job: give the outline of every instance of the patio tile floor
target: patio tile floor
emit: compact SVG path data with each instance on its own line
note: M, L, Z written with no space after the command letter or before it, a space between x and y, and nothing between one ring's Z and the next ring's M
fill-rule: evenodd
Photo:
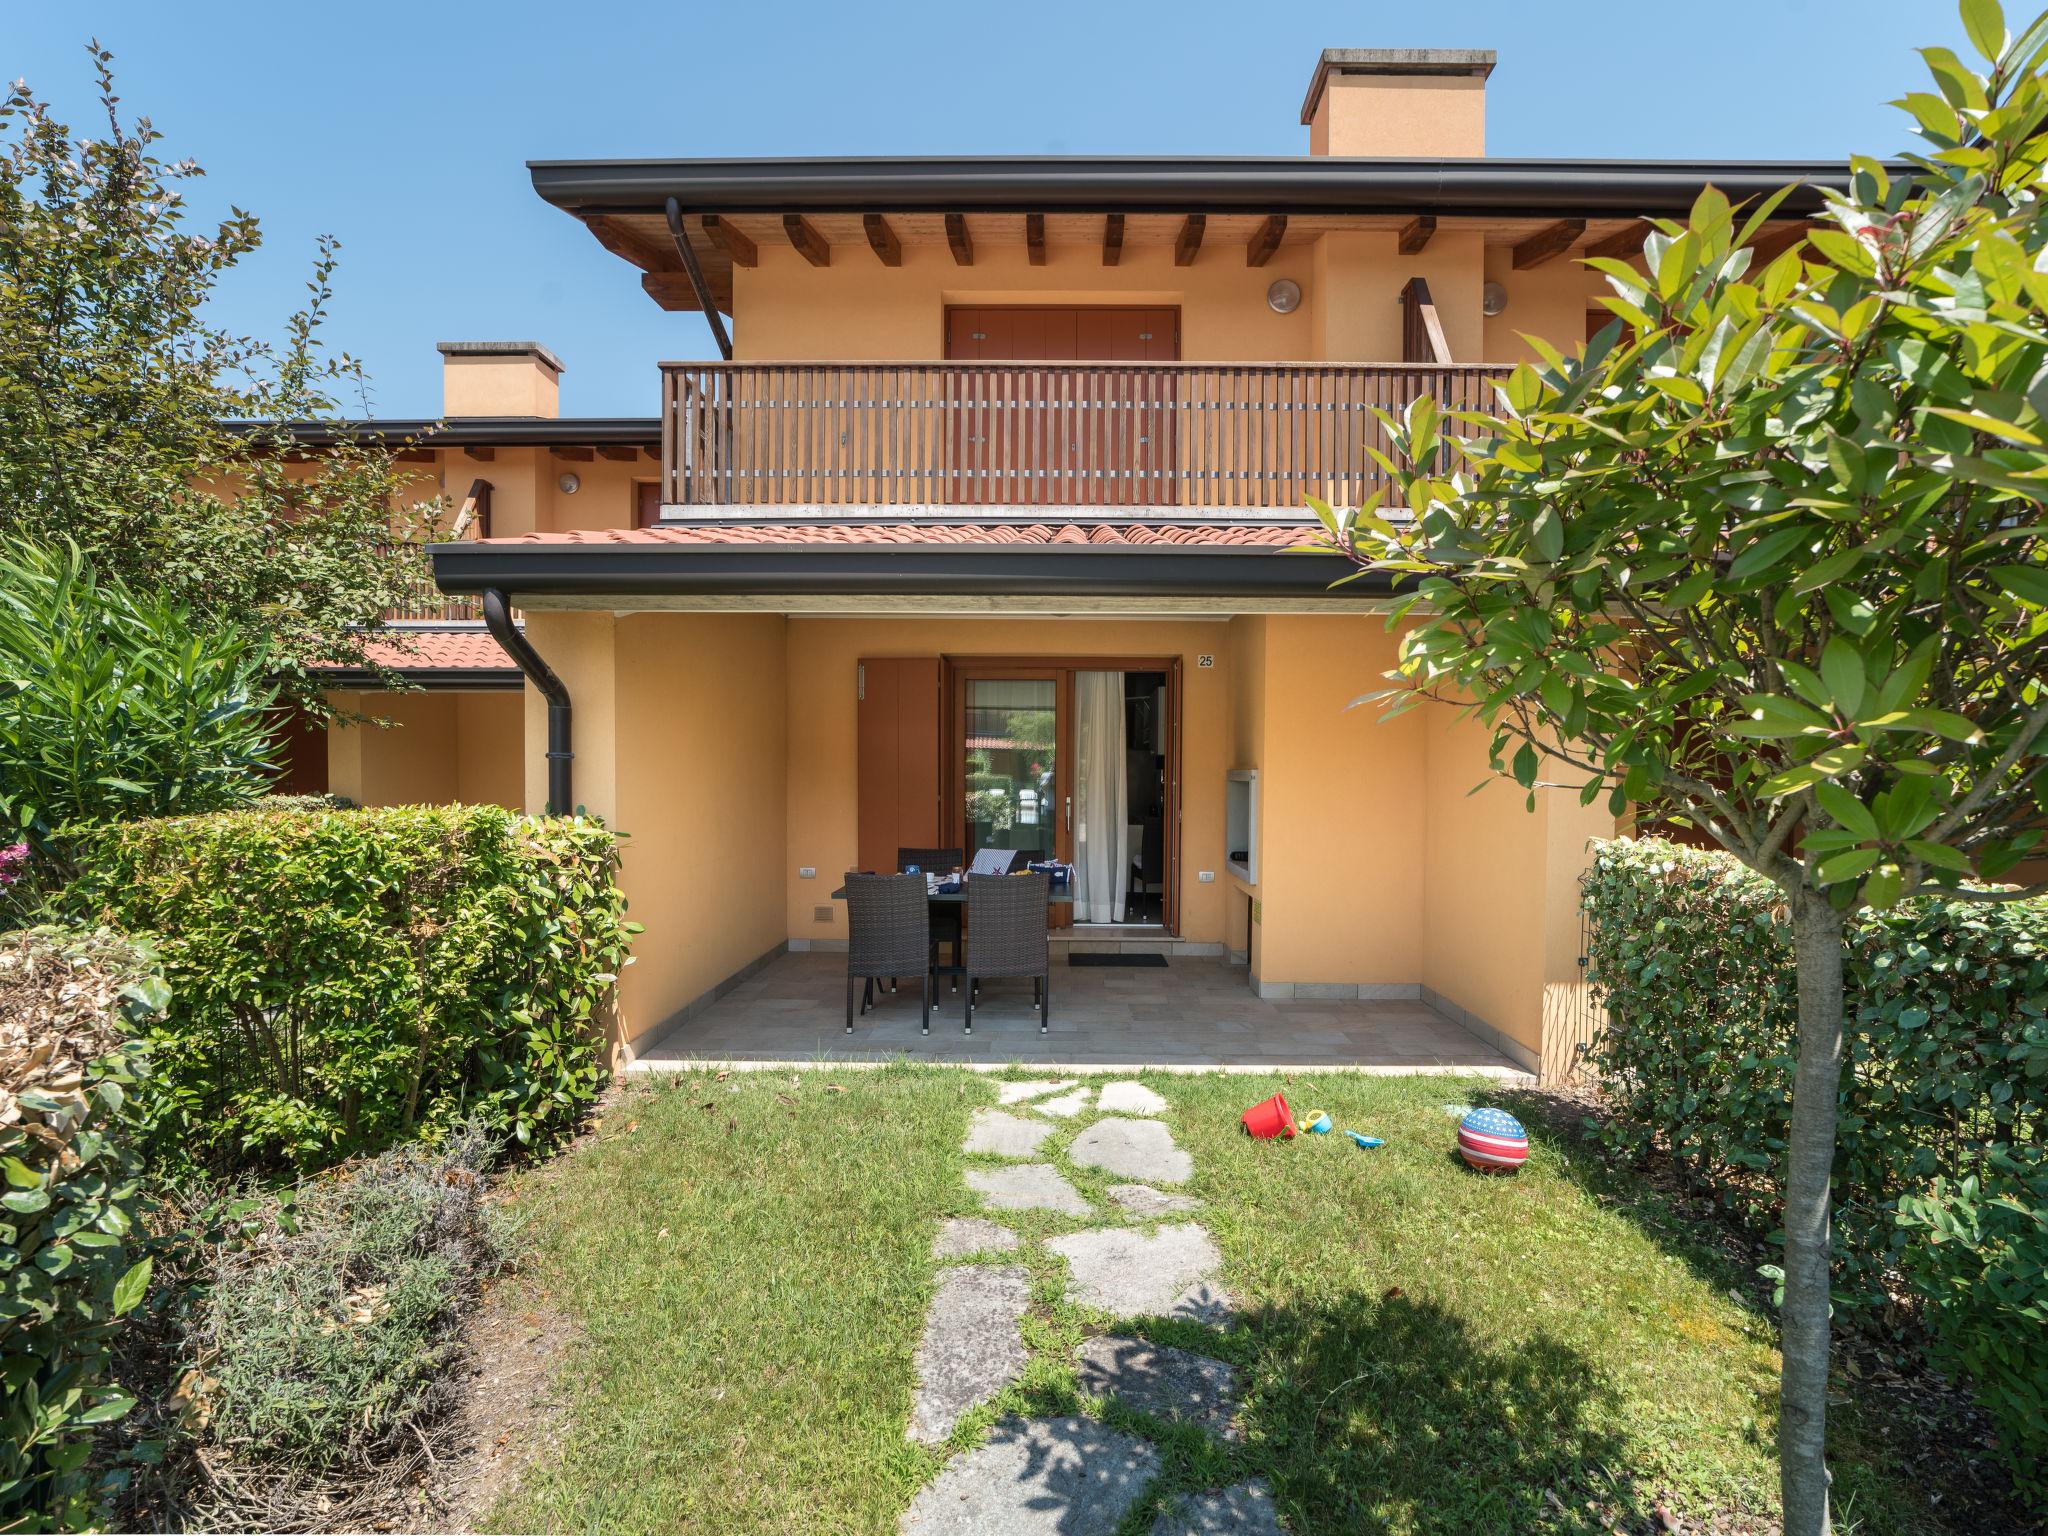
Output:
M1124 972L1054 963L1052 1015L1047 1033L1040 1034L1029 981L984 982L972 1037L961 1034L961 996L940 978L929 1037L920 1035L918 997L912 977L857 1022L851 1037L844 1030L845 955L820 951L783 956L700 1012L638 1049L632 1071L676 1070L706 1063L730 1066L919 1061L991 1068L1014 1064L1054 1069L1274 1070L1284 1068L1400 1073L1467 1072L1527 1082L1529 1074L1492 1047L1421 1001L1264 1001L1250 993L1245 968L1212 959L1174 957L1165 969Z

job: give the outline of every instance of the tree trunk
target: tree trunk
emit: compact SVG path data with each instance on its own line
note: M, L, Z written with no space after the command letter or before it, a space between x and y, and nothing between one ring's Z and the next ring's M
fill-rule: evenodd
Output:
M1792 897L1798 1002L1798 1046L1793 1111L1785 1174L1780 1457L1785 1536L1824 1536L1830 1529L1828 1476L1825 1460L1825 1427L1830 1345L1830 1187L1843 1047L1843 918L1823 896L1803 886Z

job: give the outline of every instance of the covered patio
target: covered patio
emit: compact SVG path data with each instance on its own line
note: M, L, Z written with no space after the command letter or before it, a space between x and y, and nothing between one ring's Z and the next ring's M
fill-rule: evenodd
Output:
M845 955L817 950L783 955L638 1049L629 1070L640 1072L832 1062L875 1063L899 1060L988 1067L1022 1064L1054 1070L1132 1069L1272 1071L1289 1069L1350 1070L1387 1075L1460 1072L1531 1084L1535 1078L1505 1056L1421 1000L1261 999L1250 991L1245 967L1206 957L1170 956L1163 967L1069 964L1066 946L1055 946L1050 1029L1041 1035L1028 981L984 983L972 1037L961 1033L961 995L940 978L929 1037L920 1034L916 977L906 978L846 1035L843 1024Z

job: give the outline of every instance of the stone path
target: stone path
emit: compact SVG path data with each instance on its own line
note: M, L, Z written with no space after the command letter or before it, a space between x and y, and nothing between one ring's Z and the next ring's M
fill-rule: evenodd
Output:
M907 1438L930 1445L944 1441L965 1412L992 1397L1020 1375L1029 1359L1019 1325L1029 1301L1029 1274L1022 1266L990 1267L963 1265L944 1270L915 1359L918 1380Z
M950 1219L943 1223L934 1239L932 1254L935 1259L946 1260L966 1257L979 1252L1007 1252L1017 1248L1019 1240L1014 1231L986 1219L967 1217Z
M984 1205L996 1209L1046 1209L1073 1215L1090 1215L1094 1209L1055 1168L1048 1164L1028 1164L991 1170L971 1169L966 1171L965 1179L969 1186L982 1195Z
M985 1153L1011 1158L1026 1158L1034 1155L1043 1141L1054 1133L1054 1127L1041 1121L1029 1120L997 1109L975 1109L970 1119L970 1129L962 1150L971 1153Z
M1069 1158L1079 1166L1098 1168L1127 1179L1158 1183L1183 1183L1193 1175L1192 1158L1176 1145L1168 1128L1157 1121L1107 1118L1095 1122L1077 1136L1069 1148Z
M1119 1184L1108 1187L1107 1193L1120 1207L1140 1217L1154 1217L1199 1209L1204 1202L1190 1195L1166 1193L1141 1184Z
M1100 1112L1065 1148L1070 1163L1139 1181L1108 1186L1116 1223L1047 1237L1041 1246L1066 1261L1068 1301L1123 1318L1165 1317L1227 1327L1235 1304L1221 1285L1221 1252L1197 1222L1153 1223L1200 1208L1200 1200L1152 1187L1187 1182L1194 1164L1160 1119L1169 1103L1139 1082L1112 1082L1097 1089L1060 1079L998 1085L1000 1104L1062 1119ZM1005 1418L978 1447L952 1457L899 1520L899 1532L929 1536L998 1532L1016 1536L1111 1536L1159 1476L1162 1458L1147 1441L1078 1415L1041 1420ZM1020 1378L1030 1358L1020 1330L1030 1291L1028 1267L957 1264L943 1273L917 1354L909 1440L937 1446L949 1438L965 1414ZM1240 1383L1232 1365L1193 1351L1110 1334L1083 1343L1076 1360L1076 1384L1089 1397L1112 1398L1156 1420L1185 1421L1226 1442L1239 1440ZM1052 1162L1013 1161L1006 1166L969 1168L963 1176L988 1210L1044 1210L1081 1219L1096 1210ZM1281 1536L1268 1490L1256 1481L1180 1498L1152 1526L1152 1536L1234 1531ZM962 1152L1018 1160L1043 1156L1056 1125L1001 1109L973 1110ZM982 1216L945 1221L933 1242L934 1257L948 1260L1020 1249L1018 1233Z
M1122 1317L1160 1316L1187 1319L1215 1326L1226 1325L1234 1308L1230 1296L1220 1287L1221 1253L1203 1228L1193 1223L1163 1226L1149 1236L1125 1227L1078 1232L1047 1240L1045 1246L1069 1261L1068 1300Z

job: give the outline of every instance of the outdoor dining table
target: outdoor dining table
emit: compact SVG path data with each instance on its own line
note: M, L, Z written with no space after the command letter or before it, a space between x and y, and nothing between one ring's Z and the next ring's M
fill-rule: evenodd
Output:
M949 892L927 891L929 905L962 905L965 900L965 885L963 880L959 889ZM1049 888L1047 905L1071 905L1073 901L1073 888L1071 883L1065 886ZM958 976L964 973L964 966L939 964L931 968L934 976ZM843 900L847 897L844 885L830 893L833 900Z

